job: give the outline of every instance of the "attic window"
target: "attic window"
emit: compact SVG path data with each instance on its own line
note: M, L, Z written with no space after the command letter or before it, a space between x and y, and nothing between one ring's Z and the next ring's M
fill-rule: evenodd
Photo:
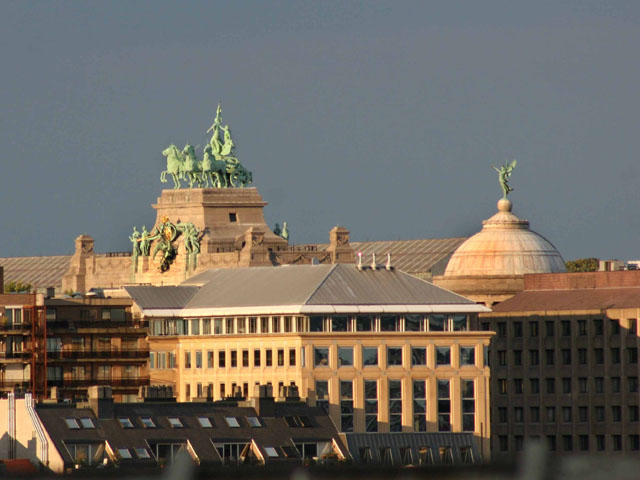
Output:
M288 426L293 428L294 427L312 427L311 420L306 416L285 416L284 419Z
M236 223L237 221L237 214L234 212L230 212L229 215L229 221L232 223Z
M179 418L175 417L168 417L168 420L172 428L183 428L183 425Z
M118 420L122 428L133 428L133 425L129 418L118 418Z
M130 450L127 448L119 448L118 450L118 454L121 459L131 459L132 457Z
M247 419L247 421L251 427L262 427L262 425L258 417L252 417L254 416L250 417L246 417Z
M265 453L266 453L268 457L278 457L279 455L277 451L274 447L264 447Z
M230 428L239 428L240 426L238 420L234 417L224 417L226 422Z
M156 426L151 417L142 417L140 418L141 422L145 428L155 428Z
M95 426L91 418L82 418L81 417L80 422L83 428L88 429L93 429L96 427Z
M207 417L197 417L198 421L200 424L202 428L212 428L213 426L210 419Z
M149 453L147 449L145 448L135 448L135 452L138 457L139 458L143 459L147 459L151 458Z
M65 421L69 429L80 429L80 426L76 418L65 418Z

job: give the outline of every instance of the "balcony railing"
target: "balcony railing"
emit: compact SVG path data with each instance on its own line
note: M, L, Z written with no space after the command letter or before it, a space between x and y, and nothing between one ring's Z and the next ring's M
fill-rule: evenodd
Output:
M98 328L102 329L106 328L110 329L119 328L148 328L149 324L148 320L111 321L107 320L64 320L62 319L53 321L51 320L47 321L47 329L90 328Z
M21 352L0 352L0 360L15 359L26 359L30 358L31 354L32 353L27 351L23 351Z
M32 324L30 323L8 324L9 323L0 323L0 332L9 331L14 331L31 330Z
M55 386L60 387L85 387L97 385L101 386L124 387L136 387L149 385L149 376L139 376L137 377L123 377L75 379L47 379L47 386L51 387Z
M51 351L47 351L47 358L50 360L61 359L59 360L74 359L108 359L112 360L127 359L145 359L149 358L149 348L144 349L126 350L93 350L89 349L73 350Z
M30 387L30 382L27 380L8 380L4 379L6 380L0 380L0 388L5 389L17 387L18 388L26 389Z

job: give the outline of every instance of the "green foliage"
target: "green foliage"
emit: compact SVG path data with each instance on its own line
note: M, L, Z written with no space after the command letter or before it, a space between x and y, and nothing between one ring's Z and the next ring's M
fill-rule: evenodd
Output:
M593 272L598 270L599 262L598 258L584 258L565 262L565 264L568 272Z
M24 283L20 281L11 281L4 284L4 293L30 293L33 286L29 283Z

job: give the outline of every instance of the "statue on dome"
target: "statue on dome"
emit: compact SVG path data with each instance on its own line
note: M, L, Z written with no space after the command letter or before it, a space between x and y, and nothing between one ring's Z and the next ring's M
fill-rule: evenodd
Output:
M508 194L514 189L508 185L508 180L511 174L517 163L515 159L509 164L506 162L498 168L492 165L492 168L498 173L499 181L501 188L503 192L503 198L506 199Z

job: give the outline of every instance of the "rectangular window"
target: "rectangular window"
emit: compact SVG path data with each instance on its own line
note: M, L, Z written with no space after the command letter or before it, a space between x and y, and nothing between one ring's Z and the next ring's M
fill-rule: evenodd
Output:
M453 315L451 319L452 327L452 331L468 331L468 319L467 315ZM520 324L520 331L521 329L521 322Z
M422 330L423 320L423 315L407 314L405 317L405 332L416 332Z
M433 314L429 316L428 322L429 326L429 331L445 331L446 319L445 315L437 314Z
M586 320L579 320L577 321L578 327L578 335L581 336L586 336L587 334L587 329Z
M225 332L227 335L235 333L234 328L234 319L232 318L225 318Z
M633 405L628 407L628 411L629 421L632 422L638 422L640 418L640 411L638 406Z
M284 327L284 331L285 333L289 333L292 332L292 317L288 316L285 316L283 319Z
M611 393L620 393L621 389L621 381L620 377L612 377L610 378L611 388Z
M290 348L289 351L289 366L295 366L296 364L296 349L294 348Z
M387 366L402 366L402 347L387 347Z
M566 394L571 393L571 378L567 377L566 378L562 378L562 390L563 394Z
M571 322L568 320L564 320L561 322L562 336L570 336L571 334Z
M274 333L279 333L280 331L280 317L272 317L272 328L271 332Z
M539 379L537 378L531 378L530 381L530 393L533 394L538 394L539 392Z
M324 318L320 316L312 316L314 317L309 317L309 331L312 332L320 332L324 331Z
M612 348L610 349L610 353L611 363L614 364L619 364L620 362L620 348Z
M534 423L539 423L540 419L540 410L538 406L533 406L531 407L530 408L530 414L531 422Z
M604 378L602 377L595 377L594 379L594 383L595 393L604 393Z
M604 407L602 406L596 406L595 408L594 406L595 421L598 422L604 422L605 412Z
M508 421L508 415L507 408L505 407L498 407L498 422L501 423L507 423Z
M200 323L199 319L191 319L191 329L190 334L193 335L199 335L200 333Z
M556 415L555 414L556 412L555 407L546 407L546 422L549 423L555 423L556 419Z
M584 423L588 422L589 418L589 413L588 406L579 406L578 408L578 412L579 422Z
M451 362L450 347L436 347L436 365L441 366L450 365Z
M571 363L571 350L569 349L562 349L561 352L562 360L562 364L565 365L570 365Z
M621 422L622 418L621 407L617 405L611 407L611 411L612 419L613 422Z
M522 350L514 350L513 353L513 362L514 366L521 366L522 364Z
M261 353L260 349L254 349L254 364L253 362L254 367L260 367L261 365L261 361L260 357Z
M378 432L378 390L377 381L373 380L365 380L364 383L365 411L365 428L366 432Z
M549 337L553 337L555 332L555 325L553 321L545 321L545 336Z
M586 377L579 377L578 379L579 393L588 393L588 382Z
M473 380L462 380L461 383L462 411L462 430L465 431L471 432L475 431L475 385Z
M619 335L620 333L620 325L617 320L612 320L610 324L611 326L611 334L614 335Z
M362 347L362 360L363 366L378 366L378 347Z
M186 369L190 369L191 367L191 352L189 351L185 351L184 354L184 368Z
M225 368L226 364L226 351L224 350L220 350L218 353L218 367L221 368Z
M572 421L572 407L568 406L563 406L562 409L562 421L565 423L571 423Z
M331 319L331 327L333 332L349 332L349 317L345 316L332 316Z
M586 365L587 363L587 349L585 348L579 348L578 351L578 363L581 365Z
M603 329L604 331L603 324L603 320L601 319L595 319L593 324L594 326L594 335L600 336L603 335Z
M451 411L450 388L450 381L443 379L437 379L437 387L438 427L438 431L443 432L447 432L451 430L451 417L450 419Z
M389 426L390 432L402 432L402 380L389 380Z
M498 360L498 364L501 366L506 366L507 362L507 359L506 350L498 350L497 353Z
M260 332L263 333L269 333L269 317L260 317L260 324L261 328Z
M426 407L427 403L426 380L413 380L413 423L415 432L425 432L427 429L427 411Z
M371 316L357 316L355 320L356 331L360 332L363 331L373 331L375 317Z
M523 423L524 421L524 411L523 407L514 407L514 421L517 423Z
M273 352L271 349L267 349L266 351L265 349L266 359L266 366L269 367L273 366Z
M211 319L209 318L203 318L202 321L202 331L203 335L210 335L211 333Z
M631 393L637 393L638 391L638 377L636 376L628 376L627 379L628 391Z
M513 380L514 386L514 393L516 394L520 394L524 393L523 383L523 379L519 378L517 378Z
M411 347L411 360L412 366L425 366L427 363L427 351L426 347Z
M530 337L537 337L538 335L538 331L539 325L537 321L530 321L529 324L529 331Z
M468 347L460 346L460 366L475 366L475 347Z
M545 350L545 359L546 365L554 365L554 350L550 349L546 349L548 350Z
M317 367L325 366L329 366L329 347L314 347L314 366Z
M195 368L200 369L202 368L202 351L199 350L195 352Z
M219 335L223 334L223 320L220 318L215 318L214 321L214 332L212 332L216 335Z
M338 367L353 366L353 347L338 347Z
M628 363L635 364L639 363L638 362L638 349L635 347L628 347L627 350Z
M284 349L278 349L277 352L277 365L280 366L284 366L285 362L285 360Z
M349 380L350 381L340 380L340 400L341 422L341 432L352 432L353 430L354 407L353 396L353 381Z
M539 365L539 351L537 350L529 350L529 362L531 366Z
M249 317L249 332L250 334L254 334L258 332L257 325L257 318L255 317Z
M230 354L231 356L230 364L231 368L237 368L238 364L238 354L237 350L231 350Z
M247 350L242 350L242 366L245 367L249 367L249 351Z
M315 381L316 399L316 405L321 408L328 413L329 409L329 392L328 381Z
M522 337L522 322L518 321L514 322L513 323L513 336L516 337Z

